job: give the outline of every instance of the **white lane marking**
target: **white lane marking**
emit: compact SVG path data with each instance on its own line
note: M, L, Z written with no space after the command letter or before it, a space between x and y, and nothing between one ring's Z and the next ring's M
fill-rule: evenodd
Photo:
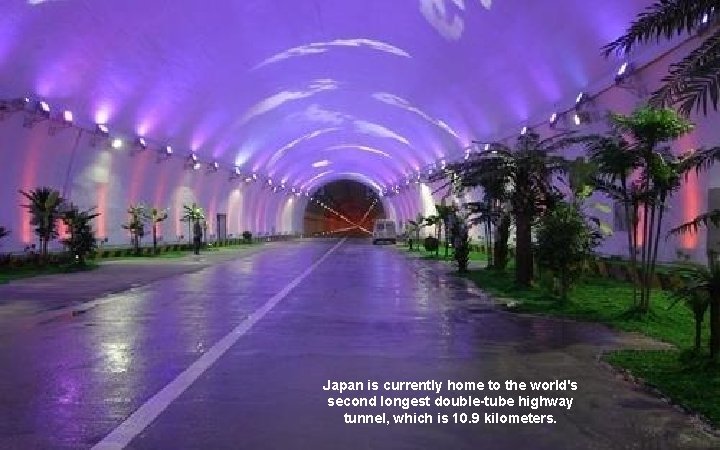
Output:
M255 311L213 346L191 365L166 386L152 397L109 434L94 446L93 450L123 449L139 434L157 418L165 409L187 389L246 333L320 265L326 259L345 242L346 238L339 242L329 250L317 261Z

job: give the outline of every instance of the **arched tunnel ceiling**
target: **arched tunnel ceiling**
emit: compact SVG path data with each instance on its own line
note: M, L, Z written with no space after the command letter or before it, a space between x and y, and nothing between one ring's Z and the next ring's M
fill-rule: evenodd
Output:
M614 68L600 56L600 47L620 34L631 19L652 1L610 0L361 0L6 0L0 3L0 93L4 99L28 94L49 101L54 107L72 109L79 123L107 122L118 133L143 135L157 143L171 143L179 154L195 151L201 158L272 176L276 180L308 189L337 178L350 178L380 187L423 166L512 124L529 119L538 109L566 102L591 82Z

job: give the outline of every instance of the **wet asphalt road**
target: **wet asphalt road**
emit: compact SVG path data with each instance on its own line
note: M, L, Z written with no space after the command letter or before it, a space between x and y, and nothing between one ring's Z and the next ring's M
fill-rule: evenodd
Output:
M617 347L616 337L601 326L513 315L495 310L482 292L424 262L410 259L392 248L372 246L367 241L324 241L289 242L191 273L171 276L105 298L74 314L27 313L20 320L17 313L0 316L0 418L0 449L91 448L231 332L274 298L287 293L182 392L144 429L139 429L127 447L140 449L373 448L604 449L720 448L718 441L700 432L687 416L620 380L595 360L600 351ZM573 379L580 384L576 393L551 395L575 398L572 410L522 411L555 414L556 425L419 424L415 425L344 425L343 413L401 413L399 408L329 408L323 386L329 381L423 381L431 379L465 381L505 380L528 381ZM292 289L283 289L334 247L334 251ZM420 396L417 392L364 392L359 395ZM451 414L453 410L432 407L413 411ZM499 409L502 414L519 413L517 409ZM43 295L26 291L24 299Z

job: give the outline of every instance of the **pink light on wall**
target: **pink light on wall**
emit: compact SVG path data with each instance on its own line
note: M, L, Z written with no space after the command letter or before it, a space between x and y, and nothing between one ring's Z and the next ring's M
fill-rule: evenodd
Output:
M693 220L700 212L699 202L700 194L700 190L698 176L693 172L688 177L682 189L682 196L683 200L682 205L682 211L683 223ZM682 247L686 249L695 249L698 245L698 233L689 233L684 235L681 238Z
M698 176L692 171L684 181L681 191L682 201L682 222L685 223L691 221L700 214L700 188ZM683 249L696 249L698 245L698 233L687 233L679 239ZM684 137L680 141L680 148L682 153L686 152L697 147L697 140L695 134Z
M44 135L38 132L32 134L25 150L25 158L23 162L21 190L27 192L36 188L36 183L41 141L45 139ZM18 227L21 231L21 239L23 244L27 245L34 242L34 232L30 224L31 216L29 211L25 208L21 208L21 213L19 216L20 223ZM27 201L23 195L22 200L22 204L27 204Z
M97 186L96 196L97 202L97 212L101 215L96 218L97 230L97 236L100 238L104 238L108 236L107 231L108 201L107 203L108 191L108 183L98 183Z

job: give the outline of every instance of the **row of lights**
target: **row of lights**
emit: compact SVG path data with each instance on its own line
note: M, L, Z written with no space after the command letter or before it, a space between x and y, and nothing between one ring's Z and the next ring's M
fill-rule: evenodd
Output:
M0 119L3 119L6 114L18 112L27 112L23 123L25 127L31 128L37 123L47 120L51 122L49 133L54 135L59 129L74 126L85 132L86 130L76 125L74 115L71 110L63 110L53 118L51 105L45 100L32 101L28 96L19 99L7 100L0 100ZM274 186L271 177L262 177L257 173L244 174L239 166L234 166L230 172L230 180L241 180L248 184L264 178L273 192L287 191L285 182ZM126 147L126 142L121 137L111 137L111 132L108 124L97 122L92 131L94 138L92 145L97 143L96 139L102 139L107 141L112 149L118 150ZM203 163L196 153L192 152L186 159L185 168L196 171L206 167L207 173L215 173L221 170L221 164L217 161ZM158 162L169 158L174 155L175 151L171 145L167 144L158 147ZM137 136L132 145L134 151L145 151L150 147L147 138L143 136ZM310 197L309 192L303 192L298 188L292 188L287 194L299 197L303 195Z
M548 123L551 129L557 129L560 125L561 121L569 119L571 123L578 127L584 124L592 122L593 117L589 109L592 104L593 98L589 96L587 92L581 91L575 98L574 106L570 110L559 112L553 112L550 117ZM437 162L428 164L425 168L417 172L415 178L407 177L404 183L400 183L396 184L390 188L385 188L382 192L383 195L389 195L398 194L402 191L409 188L413 183L418 184L422 183L423 178L422 174L426 173L428 177L433 175L438 168L444 169L447 164L446 159L441 159ZM631 62L626 61L621 64L616 71L614 80L616 85L621 85L632 75L634 67ZM482 145L485 153L497 154L497 150L491 150L491 144L473 141L473 145L466 148L464 154L464 160L469 160L476 145ZM533 130L530 126L524 125L520 130L520 136L526 135ZM706 15L703 20L703 24L707 23L709 19Z

